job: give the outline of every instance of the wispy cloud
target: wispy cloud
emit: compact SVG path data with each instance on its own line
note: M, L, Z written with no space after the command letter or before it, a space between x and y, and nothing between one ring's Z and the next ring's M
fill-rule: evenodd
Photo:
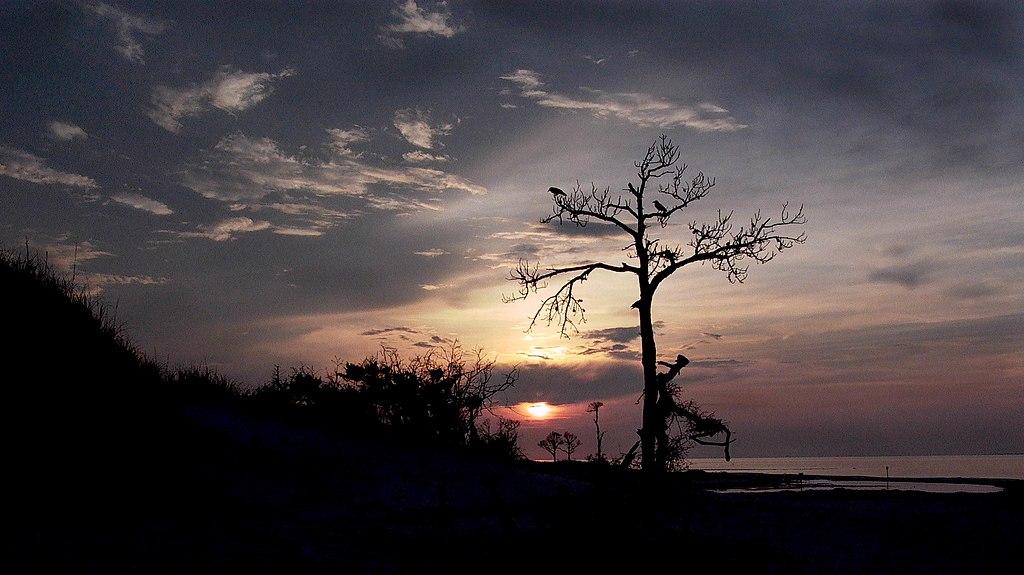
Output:
M434 162L444 162L450 159L447 155L439 154L441 155L424 152L420 150L413 151L404 153L402 157L407 161L415 163Z
M582 96L571 96L548 90L537 72L526 69L518 69L499 78L518 85L522 97L531 100L540 106L556 109L591 112L595 117L615 117L643 127L653 127L668 128L681 126L704 132L717 131L731 132L747 127L729 115L727 110L719 106L705 103L686 105L644 93L635 92L625 93L610 93L589 88Z
M449 253L440 249L435 248L428 250L414 252L415 255L426 257L438 257Z
M703 360L692 361L689 365L689 368L722 369L736 368L747 365L751 362L733 359L707 359Z
M222 138L202 162L185 169L182 184L207 198L226 202L233 211L251 211L274 210L288 219L273 226L276 234L314 236L365 208L402 213L438 209L439 195L446 192L486 194L486 188L454 174L428 167L375 165L363 160L355 154L341 154L326 160L306 155L300 156L284 152L276 141L266 138L253 138L237 133ZM347 208L326 205L344 197ZM338 141L332 133L332 143Z
M352 145L366 142L370 139L370 135L367 130L359 126L354 126L348 129L334 128L326 130L332 139L327 146L335 153L341 156L352 157L359 157L361 153L356 152L352 149Z
M70 275L74 269L74 280L87 294L97 295L103 292L105 288L115 285L121 286L132 285L142 286L163 284L169 281L167 277L156 277L148 275L91 272L82 268L89 262L103 258L114 257L114 253L101 249L89 241L70 243L67 235L37 239L42 243L33 244L33 248L44 255L48 264Z
M112 25L117 34L117 43L114 48L122 57L133 62L143 62L144 50L138 38L139 35L151 36L160 34L166 29L167 25L165 21L141 14L131 13L126 12L115 6L100 2L86 2L85 8L106 20Z
M181 120L186 117L197 115L209 109L214 108L227 112L238 112L243 111L259 103L272 93L274 84L277 80L295 75L295 69L285 69L276 73L263 72L257 73L249 73L225 67L219 70L210 78L204 82L179 88L164 86L158 86L154 89L151 100L151 106L147 112L148 116L158 125L171 132L179 132L182 127Z
M271 229L272 225L269 221L256 220L246 217L231 217L210 225L199 226L198 231L188 232L178 232L174 234L183 237L205 238L215 241L227 241L235 239L237 235Z
M437 138L450 133L453 127L450 123L432 125L428 113L418 110L405 109L396 111L393 121L394 125L408 142L420 148L430 149L435 146Z
M62 270L69 270L73 267L85 262L101 258L113 256L114 254L99 248L89 241L74 243L67 243L68 239L65 235L57 238L47 238L34 249L44 253L48 263Z
M60 141L71 141L77 139L87 139L87 132L76 124L53 120L47 124L47 133L52 139Z
M156 200L138 194L128 193L121 193L111 196L111 201L134 208L135 209L148 212L155 215L170 215L175 212L165 204Z
M84 272L78 276L79 280L84 284L86 291L92 295L97 295L102 292L108 287L114 285L120 286L135 285L140 286L159 285L167 283L169 280L165 277L157 277L146 275L132 275Z
M576 263L585 251L588 258L601 253L602 249L609 247L611 254L617 254L621 248L612 246L602 234L571 236L563 233L556 227L543 224L535 224L524 223L521 229L513 231L502 231L491 233L488 239L501 241L503 251L479 253L473 257L478 260L494 262L493 267L513 267L521 260L570 263ZM588 228L595 224L588 224Z
M44 159L27 152L7 147L0 147L0 174L16 179L39 184L53 184L86 188L95 188L99 186L91 177L60 171L46 166Z
M462 27L454 23L452 15L447 3L443 1L436 3L432 9L423 8L414 0L407 0L390 11L394 19L391 23L383 27L378 39L385 45L395 48L400 48L404 46L403 41L397 36L404 34L417 34L449 38L462 31Z
M365 336L376 336L385 335L393 333L400 333L417 335L423 333L419 330L405 326L394 326L396 327L378 328L372 329L361 332L360 335Z

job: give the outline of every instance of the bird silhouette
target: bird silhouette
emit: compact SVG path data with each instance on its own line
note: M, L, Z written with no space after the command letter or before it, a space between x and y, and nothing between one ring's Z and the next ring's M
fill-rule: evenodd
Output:
M653 204L654 204L655 208L661 212L666 212L667 208L657 200L654 200Z
M560 196L566 196L566 193L562 190L556 187L550 187L548 191L556 198Z

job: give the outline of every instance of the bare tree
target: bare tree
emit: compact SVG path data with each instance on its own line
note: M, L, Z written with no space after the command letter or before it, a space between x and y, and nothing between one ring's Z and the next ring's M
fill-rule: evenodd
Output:
M572 454L582 445L582 441L574 434L566 430L562 435L562 450L566 453L568 461L572 461Z
M635 163L637 183L628 182L623 194L612 194L609 188L584 190L578 182L570 193L552 188L553 212L541 222L570 222L582 228L593 220L617 227L628 242L624 248L633 263L591 262L547 269L521 260L508 279L519 283L519 292L505 298L506 302L524 299L553 281L561 282L554 293L544 298L533 316L530 329L539 321L558 324L563 337L578 332L577 323L585 321L585 311L576 290L596 271L628 274L636 277L639 298L631 305L639 314L643 376L643 411L640 435L642 469L649 471L666 470L669 457L682 441L723 446L727 455L732 436L724 422L698 409L690 402L680 401L672 381L689 360L679 355L674 362L658 361L652 318L652 304L658 288L679 269L696 264L710 264L713 268L725 272L730 283L745 281L750 262L767 263L779 253L805 241L805 235L789 231L806 222L802 207L794 212L784 203L778 218L764 217L758 210L745 225L734 226L732 213L720 212L714 221L688 224L691 239L685 246L668 244L650 232L667 227L673 215L707 196L716 183L701 172L685 180L686 166L679 163L680 149L664 136L652 143L641 160ZM674 426L682 435L673 439L667 434ZM667 369L659 374L659 365Z
M562 434L553 431L537 444L540 447L546 450L552 457L552 461L557 461L557 454L560 449L563 439Z
M604 403L600 401L594 401L589 404L586 411L594 414L594 422L596 430L596 443L597 447L596 458L599 462L605 460L602 448L604 432L601 431L599 419L600 408L604 406Z

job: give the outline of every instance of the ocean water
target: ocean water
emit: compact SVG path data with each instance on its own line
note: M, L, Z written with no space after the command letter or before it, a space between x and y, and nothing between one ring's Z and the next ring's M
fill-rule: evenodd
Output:
M764 473L848 476L853 475L885 478L887 465L889 476L896 478L959 478L1024 479L1024 455L972 455L968 456L883 456L861 457L790 457L768 458L734 458L728 463L724 459L696 458L689 460L690 469L713 471L755 472Z

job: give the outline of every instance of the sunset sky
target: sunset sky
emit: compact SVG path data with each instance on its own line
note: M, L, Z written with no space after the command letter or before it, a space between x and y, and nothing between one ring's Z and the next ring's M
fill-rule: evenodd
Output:
M327 366L333 356L357 360L387 344L410 356L454 340L521 367L520 381L506 403L547 401L555 407L543 422L520 409L527 452L549 430L573 429L594 449L587 401L605 401L606 451L616 454L632 445L639 422L635 287L624 277L595 274L583 287L589 321L573 339L560 338L555 326L524 333L539 298L505 305L508 269L522 257L548 264L625 259L623 238L603 226L541 225L551 209L547 187L583 184L622 190L650 141L665 133L681 146L684 163L718 179L713 193L660 232L674 243L688 241L685 224L734 210L742 221L759 208L774 214L784 201L805 205L807 241L765 266L752 266L748 282L736 286L710 267L687 267L659 292L654 309L661 355L686 354L693 362L682 374L690 396L731 422L737 456L983 453L1024 452L1024 14L1018 4L793 5L769 10L743 4L407 2L191 5L186 3L4 2L0 11L0 241L10 249L28 243L65 268L77 259L78 277L116 306L128 332L147 354L173 365L203 363L252 386L268 380L273 364Z

